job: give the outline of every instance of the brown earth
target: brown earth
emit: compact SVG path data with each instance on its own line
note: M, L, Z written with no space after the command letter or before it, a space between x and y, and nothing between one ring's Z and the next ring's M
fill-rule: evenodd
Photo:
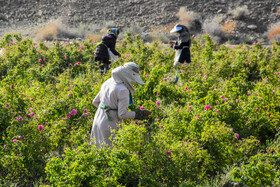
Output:
M196 21L191 26L191 31L195 34L202 33L210 30L213 36L217 35L221 41L225 41L230 40L234 43L247 43L259 41L268 43L267 33L270 29L271 25L278 23L280 20L280 1L272 0L249 0L245 1L241 0L148 0L0 0L0 34L1 38L6 32L20 32L24 35L31 36L35 36L35 30L52 21L58 21L68 28L76 29L76 33L80 33L79 37L84 37L86 33L95 32L105 26L112 26L124 29L137 25L138 30L144 33L153 32L177 23L181 17L181 21ZM247 11L244 16L236 15L237 8L246 6ZM206 28L216 26L210 22L214 20L217 26L221 26L222 33L217 32L214 28ZM187 10L188 14L176 16L182 6ZM185 20L186 16L190 17Z

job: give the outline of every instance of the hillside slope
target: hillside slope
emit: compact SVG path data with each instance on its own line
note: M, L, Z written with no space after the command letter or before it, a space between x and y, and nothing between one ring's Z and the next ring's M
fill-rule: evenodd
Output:
M268 0L264 1L258 0L250 0L246 1L236 0L229 1L223 0L202 0L198 1L188 0L116 0L109 0L105 1L101 0L90 1L82 0L21 0L0 0L0 37L7 31L28 30L31 28L35 28L52 20L59 20L63 23L75 28L82 24L86 24L90 26L98 25L110 22L110 25L121 27L129 27L133 25L139 25L144 31L148 31L159 26L162 27L178 22L176 15L180 7L184 7L189 11L195 12L200 22L203 23L215 18L222 23L233 18L233 10L239 7L247 6L247 15L241 19L235 19L237 24L231 35L237 38L245 38L252 41L262 38L266 39L264 35L270 25L279 22L280 16L279 10L280 2L273 0Z

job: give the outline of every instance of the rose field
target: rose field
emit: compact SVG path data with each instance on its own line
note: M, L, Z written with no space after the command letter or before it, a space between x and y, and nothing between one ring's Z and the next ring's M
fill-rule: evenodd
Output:
M127 33L125 39L120 39L116 49L123 55L112 65L112 69L132 60L140 66L140 75L146 84L144 86L135 84L136 92L133 96L134 104L128 108L133 111L138 108L151 110L153 114L143 121L122 120L111 148L97 149L89 144L91 128L96 109L92 104L92 100L99 91L102 83L110 77L110 73L100 77L97 64L94 60L96 41L88 40L81 42L36 42L19 34L8 34L0 40L2 51L0 58L0 186L146 186L219 186L236 184L246 186L280 186L280 142L278 138L280 130L280 45L275 42L266 48L260 44L232 46L218 45L207 35L192 38L192 63L179 65L179 81L174 85L175 70L173 66L174 51L165 44L158 41L151 43L144 43L139 37Z

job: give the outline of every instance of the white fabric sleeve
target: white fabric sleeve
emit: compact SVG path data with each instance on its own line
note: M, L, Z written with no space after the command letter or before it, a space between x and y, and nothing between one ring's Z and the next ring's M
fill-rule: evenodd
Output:
M128 109L129 101L129 91L127 90L121 90L118 94L118 118L121 119L134 119L135 117L135 112L128 112L127 107Z
M92 103L93 103L94 106L98 108L98 107L100 103L100 92L99 92L94 99Z

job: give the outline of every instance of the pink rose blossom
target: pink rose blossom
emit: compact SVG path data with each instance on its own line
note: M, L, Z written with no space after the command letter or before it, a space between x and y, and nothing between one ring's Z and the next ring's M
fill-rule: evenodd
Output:
M143 110L145 108L142 106L141 105L140 110Z
M71 112L72 115L76 115L77 113L77 112L74 108Z
M13 139L13 142L17 142L17 139Z
M168 80L166 79L168 78L164 78L164 81Z
M39 60L40 64L42 61L40 58Z
M201 118L202 117L198 116L195 118L197 120Z
M7 148L7 145L4 145L4 148Z
M77 61L77 65L80 65L82 63L78 62Z
M39 130L43 130L43 126L41 125L39 125L38 128Z
M6 106L9 107L10 106L7 102Z
M34 101L34 99L32 98L30 98L30 101Z
M89 113L83 113L82 116L89 116Z
M188 87L185 87L185 90L188 90Z
M166 154L171 155L171 151L167 151Z
M239 139L239 135L240 134L236 133L236 137L234 138Z
M187 107L190 109L193 107L191 106Z
M157 103L155 104L160 105L160 102L158 101L155 102Z
M218 113L216 114L219 114L219 110L215 111Z
M146 79L147 78L150 76L146 75Z
M22 139L22 136L17 137L20 139Z
M71 113L69 113L65 116L68 118L72 117L71 116Z
M152 66L154 64L151 63L148 65Z
M210 105L206 105L205 108L207 110L211 109L210 108Z

